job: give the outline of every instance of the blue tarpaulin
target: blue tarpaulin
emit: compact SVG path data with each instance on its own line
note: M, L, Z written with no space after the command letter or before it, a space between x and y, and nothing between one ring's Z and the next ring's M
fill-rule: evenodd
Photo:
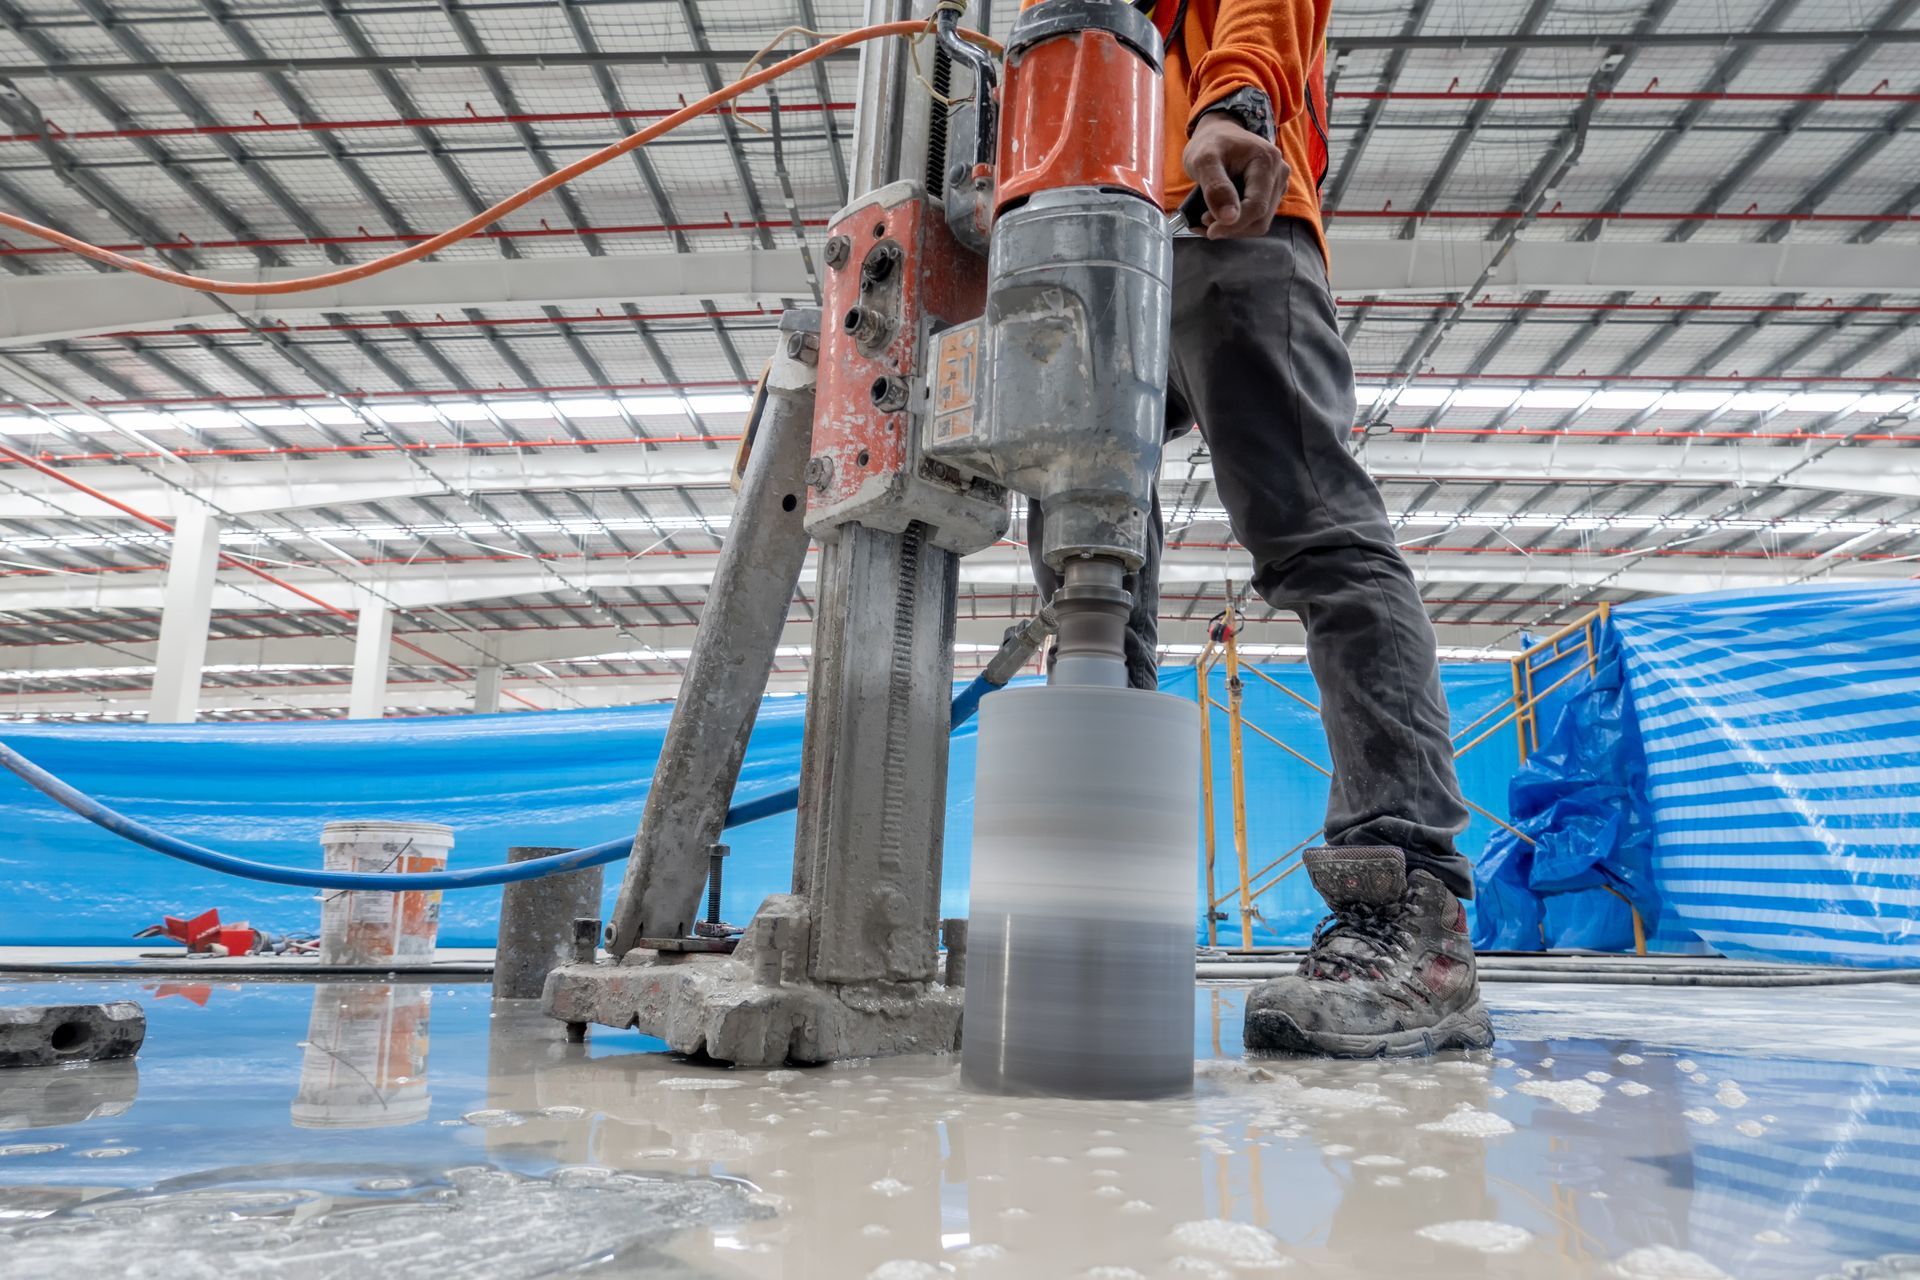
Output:
M1619 928L1562 895L1607 882L1640 905L1659 941L1696 939L1729 956L1873 967L1920 966L1920 584L1803 587L1659 599L1618 607L1603 639L1599 675L1571 697L1512 786L1517 825L1540 842L1531 851L1510 837L1496 843L1481 864L1477 943L1537 948L1542 919L1551 945L1623 945Z
M456 828L453 868L501 863L512 845L579 846L617 837L635 827L672 708L660 705L585 711L382 720L152 726L10 725L3 736L27 757L126 814L183 839L256 860L318 868L321 826L334 819L431 820ZM314 892L224 877L165 859L98 830L0 771L0 944L113 945L166 914L192 914L209 907L273 932L315 929L319 915ZM1313 831L1324 809L1325 780L1251 732L1248 736L1250 855L1256 867ZM723 910L727 920L743 922L766 894L789 889L794 821L789 814L731 831ZM797 782L804 698L778 695L764 701L736 799L749 799ZM971 722L956 735L951 756L942 914L965 914L972 818L974 730ZM1248 718L1304 754L1325 761L1324 743L1313 714L1249 676ZM1259 898L1255 941L1305 938L1320 912L1302 876ZM441 939L445 945L491 945L499 891L475 890L445 895ZM1508 679L1504 664L1460 664L1445 671L1460 726L1502 697ZM1514 755L1512 733L1502 732L1464 763L1470 794L1497 811ZM1220 818L1222 887L1233 882L1224 718L1216 714L1216 792ZM1313 697L1311 677L1301 665L1262 668L1289 687ZM1193 670L1167 668L1166 691L1193 699ZM625 866L617 862L607 869L608 906ZM1476 849L1488 826L1477 818L1467 846Z
M1282 869L1300 866L1296 846L1319 842L1327 795L1327 778L1289 752L1288 748L1325 768L1330 761L1314 707L1319 697L1310 670L1303 664L1277 664L1258 667L1281 687L1251 674L1243 677L1243 700L1248 859L1251 888L1269 883L1275 873L1257 874L1269 864L1286 856ZM1213 896L1230 895L1218 908L1227 917L1216 922L1220 945L1240 946L1237 852L1233 837L1227 715L1216 709L1211 723L1216 855ZM1506 662L1443 663L1442 674L1457 745L1465 746L1499 723L1501 706L1511 700L1511 671ZM1252 946L1289 945L1305 942L1327 910L1305 875L1296 870L1253 899ZM1493 814L1505 816L1507 785L1517 762L1517 737L1512 725L1497 727L1456 762L1465 796ZM1499 827L1475 813L1457 846L1476 859ZM1163 690L1195 699L1195 671L1190 667L1162 671ZM1216 703L1227 703L1226 670L1218 665L1209 672L1210 694ZM1255 731L1256 727L1285 744L1284 748ZM1200 876L1203 895L1206 888L1204 867Z

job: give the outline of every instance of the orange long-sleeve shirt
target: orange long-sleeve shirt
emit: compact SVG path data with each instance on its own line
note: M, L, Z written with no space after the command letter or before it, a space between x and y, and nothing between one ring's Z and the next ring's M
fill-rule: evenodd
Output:
M1273 105L1277 143L1291 171L1277 214L1301 219L1314 227L1324 256L1327 250L1318 192L1328 164L1325 41L1332 0L1188 0L1182 27L1166 53L1165 67L1167 138L1164 177L1166 208L1173 209L1194 188L1181 162L1190 127L1204 109L1242 87L1261 89ZM1165 37L1178 7L1178 0L1155 0L1152 14Z
M1325 40L1332 0L1187 0L1179 33L1170 32L1181 7L1179 0L1156 0L1141 5L1153 18L1164 39L1172 35L1165 58L1166 142L1162 197L1170 211L1194 188L1184 169L1183 154L1191 125L1205 108L1244 86L1262 90L1273 106L1277 143L1291 171L1277 214L1302 219L1313 227L1326 254L1318 191L1328 163ZM1021 0L1023 9L1045 0Z

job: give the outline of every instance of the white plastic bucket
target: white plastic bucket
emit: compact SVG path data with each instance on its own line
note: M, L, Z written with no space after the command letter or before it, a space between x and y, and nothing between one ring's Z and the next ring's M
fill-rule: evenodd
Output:
M441 900L440 891L366 892L324 890L322 896L321 963L344 965L379 965L397 961L430 962L436 942ZM330 872L392 874L444 871L454 842L454 830L438 823L342 821L328 823L323 830L324 868Z

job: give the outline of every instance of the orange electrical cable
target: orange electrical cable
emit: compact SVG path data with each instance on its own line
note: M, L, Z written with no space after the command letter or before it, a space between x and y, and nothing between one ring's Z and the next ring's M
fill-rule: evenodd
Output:
M257 282L212 279L144 263L13 214L0 212L0 226L53 243L92 260L169 284L205 292L247 296L277 295L309 291L360 280L427 257L464 239L558 187L632 151L758 87L833 53L868 41L896 36L915 38L931 30L931 20L908 20L871 25L829 37L780 61L754 71L609 146L573 162L455 226L417 244L373 260L320 274L281 281ZM973 31L959 34L992 50L998 45Z

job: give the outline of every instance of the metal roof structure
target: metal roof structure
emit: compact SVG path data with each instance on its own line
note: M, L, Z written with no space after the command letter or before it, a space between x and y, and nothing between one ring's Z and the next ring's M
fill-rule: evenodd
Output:
M835 56L546 197L383 290L351 285L313 299L222 300L153 286L37 242L0 239L0 445L20 456L0 459L0 718L143 718L173 520L203 503L217 511L227 563L215 587L202 716L235 719L342 714L358 603L379 598L397 609L389 714L465 710L481 665L504 665L510 705L581 707L672 696L729 514L731 446L783 306L811 302L820 230L845 198L855 61ZM1325 187L1342 323L1362 380L1354 446L1380 479L1448 656L1502 651L1603 601L1743 585L1915 577L1920 567L1920 0L1337 0L1330 44L1332 170ZM0 0L0 207L180 269L230 275L361 262L432 233L721 84L783 27L838 31L863 21L854 0ZM1251 566L1226 529L1204 444L1192 436L1171 449L1162 480L1170 541L1162 600L1167 661L1182 662ZM973 668L1036 603L1018 544L963 565L959 670ZM804 579L775 687L804 687L812 608ZM1299 628L1253 601L1250 656L1297 656ZM1013 3L973 6L1004 30Z

